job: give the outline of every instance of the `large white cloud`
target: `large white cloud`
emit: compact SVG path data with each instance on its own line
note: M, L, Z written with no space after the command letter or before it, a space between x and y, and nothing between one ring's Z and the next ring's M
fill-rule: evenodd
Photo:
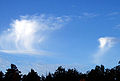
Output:
M101 37L98 39L99 43L99 48L97 52L96 54L95 52L94 59L94 63L99 64L101 60L102 56L104 56L104 53L105 55L107 51L111 48L118 42L120 41L120 40L114 37Z
M38 49L36 49L37 46L35 45L40 45L45 39L48 34L52 31L59 29L65 24L65 22L69 20L69 17L66 16L62 17L50 17L50 16L48 17L44 15L39 15L41 16L21 16L20 19L16 19L11 23L9 28L0 35L0 50L1 52L12 53L26 53L37 54L39 53Z

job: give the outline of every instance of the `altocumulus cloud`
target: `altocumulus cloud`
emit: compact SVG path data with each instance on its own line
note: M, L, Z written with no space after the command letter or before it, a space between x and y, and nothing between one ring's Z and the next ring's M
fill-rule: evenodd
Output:
M108 50L109 52L109 49L113 47L116 43L120 41L120 40L114 37L101 37L98 39L99 43L99 47L97 52L94 56L94 62L95 64L99 64L102 56L104 56L104 55Z
M64 24L68 21L69 21L70 18L66 16L60 17L53 17L49 16L49 17L45 15L41 15L37 16L36 15L34 16L22 16L18 19L13 20L13 22L11 23L9 28L0 35L0 50L1 52L12 53L12 54L16 53L27 54L27 53L32 54L43 54L46 52L44 51L40 51L40 49L36 48L40 46L40 45L45 39L49 33L58 29L59 29L64 26Z

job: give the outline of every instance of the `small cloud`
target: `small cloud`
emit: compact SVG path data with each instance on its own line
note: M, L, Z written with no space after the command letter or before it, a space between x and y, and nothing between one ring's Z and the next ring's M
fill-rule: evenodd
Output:
M120 24L118 24L113 28L116 29L120 29Z
M107 15L109 20L113 20L118 19L118 18L120 14L120 12L113 12L106 14L106 17Z
M112 12L107 15L110 16L119 15L120 13L120 12Z
M33 15L35 16L28 16L30 15L25 16L21 16L20 19L16 19L11 23L9 28L0 35L0 46L1 52L12 53L27 53L36 54L34 53L38 54L38 52L41 53L39 48L38 49L36 48L41 46L39 45L46 39L47 35L51 32L59 29L64 26L64 24L68 21L69 21L70 18L68 16L60 17L49 17L51 16L47 17L46 15L43 14L39 16Z
M102 37L98 39L99 43L99 48L97 52L96 54L95 52L94 58L94 62L95 64L99 64L102 57L103 56L107 53L105 52L108 52L110 48L112 48L116 43L120 41L120 40L114 37Z
M99 47L101 49L107 48L111 48L116 42L117 41L116 38L112 37L102 37L98 39L100 44Z
M78 17L80 18L93 18L97 16L98 16L98 14L90 13L84 12L86 13L81 13L83 14Z
M92 13L85 13L87 12L83 13L83 16L94 17L98 16L97 15Z

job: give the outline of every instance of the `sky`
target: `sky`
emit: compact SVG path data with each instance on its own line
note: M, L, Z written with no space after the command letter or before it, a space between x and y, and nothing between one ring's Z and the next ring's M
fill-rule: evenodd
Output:
M47 72L54 72L57 67L62 65L66 68L76 68L81 72L85 72L95 67L95 65L99 65L103 64L107 68L111 68L117 65L120 58L119 49L120 51L120 21L120 0L18 0L0 0L0 70L4 71L9 68L11 63L17 65L20 70L24 73L28 73L30 70L32 68L40 74L47 74Z

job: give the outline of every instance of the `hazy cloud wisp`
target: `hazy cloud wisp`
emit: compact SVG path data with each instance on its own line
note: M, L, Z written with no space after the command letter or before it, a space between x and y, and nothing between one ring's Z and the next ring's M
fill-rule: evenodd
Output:
M97 52L94 56L94 62L95 64L99 64L100 62L101 57L112 47L120 40L114 37L102 37L98 39L99 43L99 48Z
M35 45L40 45L45 39L48 34L52 31L59 29L65 24L65 22L69 20L69 17L66 16L62 17L48 17L44 15L39 15L41 16L21 16L20 19L17 19L15 20L11 23L9 28L0 35L0 46L1 52L12 53L28 53L35 54L33 53L38 54L40 50L41 49L36 49L37 46Z

